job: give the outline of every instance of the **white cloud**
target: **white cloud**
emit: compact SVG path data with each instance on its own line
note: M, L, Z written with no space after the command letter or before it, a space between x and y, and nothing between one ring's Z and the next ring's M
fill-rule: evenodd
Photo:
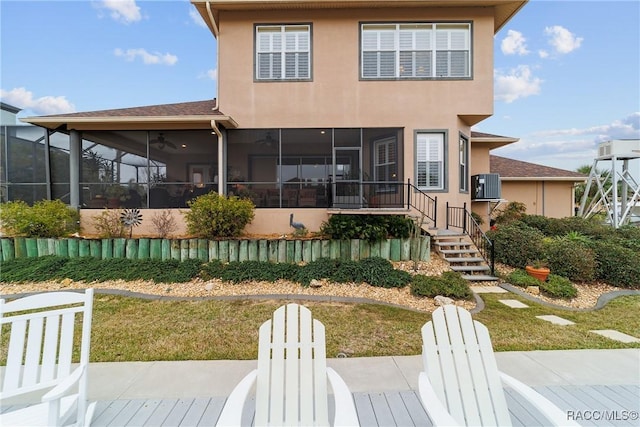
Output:
M511 70L508 74L502 74L497 70L494 77L495 91L495 100L503 101L507 103L511 103L517 99L539 94L541 90L542 81L540 78L534 77L528 65L521 65L516 68Z
M501 49L504 55L512 55L516 54L521 55L527 55L529 52L526 45L526 40L520 32L513 30L509 30L506 37L502 40L501 45Z
M119 22L128 24L142 20L142 17L140 7L136 5L136 0L101 0L97 7L107 9L111 18Z
M142 48L124 50L117 47L114 51L115 56L124 58L128 61L133 61L137 58L141 58L144 64L149 64L153 65L157 64L166 65L173 65L178 62L178 57L172 54L168 53L163 54L159 53L150 53Z
M32 92L27 90L23 87L19 87L8 91L0 88L0 97L4 102L22 109L27 109L31 110L38 115L48 115L75 112L75 106L71 103L63 96L46 96L38 98L34 98Z
M190 7L189 15L193 22L197 25L204 28L208 28L205 22L202 17L194 7Z
M218 77L218 70L216 69L209 69L204 73L200 75L201 78L205 78L216 81Z
M542 49L538 51L538 56L543 59L549 57L549 52L545 50Z
M553 47L555 52L559 54L567 54L577 49L581 46L583 39L582 37L577 37L564 27L555 25L557 26L545 27L544 33L548 38L548 43Z
M640 112L635 112L622 119L616 120L608 124L591 126L586 128L573 128L553 130L543 131L535 133L534 136L542 138L563 136L567 137L586 136L592 136L591 142L595 141L600 142L613 139L640 139Z

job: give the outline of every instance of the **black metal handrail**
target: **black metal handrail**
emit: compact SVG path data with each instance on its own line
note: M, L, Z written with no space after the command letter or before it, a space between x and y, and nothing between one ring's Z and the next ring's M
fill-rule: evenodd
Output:
M407 203L408 207L412 207L422 214L427 218L433 222L433 226L436 227L437 219L437 197L432 197L427 194L411 183L409 178L407 181Z
M495 275L495 254L494 245L482 230L480 226L467 209L466 203L461 207L451 207L447 201L446 210L446 228L452 227L459 228L467 235L469 236L490 268L491 275Z

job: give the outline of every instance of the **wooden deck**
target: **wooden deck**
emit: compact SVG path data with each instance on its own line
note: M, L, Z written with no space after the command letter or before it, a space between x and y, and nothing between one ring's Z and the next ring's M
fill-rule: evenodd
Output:
M115 426L214 426L221 411L225 398L184 398L182 399L150 399L99 401L92 424L93 427ZM640 385L574 386L556 386L534 387L540 392L556 404L580 424L586 426L638 426L640 422L637 417L640 410ZM361 426L428 426L433 425L425 412L416 391L409 391L374 393L353 393ZM517 426L541 426L547 424L538 412L507 390L507 400L510 408L513 424ZM245 409L244 419L247 425L251 424L253 409L250 402Z

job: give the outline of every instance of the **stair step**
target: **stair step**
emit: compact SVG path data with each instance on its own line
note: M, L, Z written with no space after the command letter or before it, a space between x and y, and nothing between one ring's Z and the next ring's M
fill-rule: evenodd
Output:
M485 262L484 258L480 257L445 257L444 259L450 263L459 263L464 262L462 263L477 262Z
M454 242L434 242L435 247L436 246L443 247L452 247L456 246L467 247L471 247L472 245L471 243L463 241L456 241Z
M498 279L499 278L489 275L462 275L462 276L465 280L477 282L480 281L497 281Z
M444 250L439 250L439 252L446 255L449 254L476 254L479 252L475 249L442 249Z
M488 271L491 269L487 266L450 266L451 270L459 272L473 272Z

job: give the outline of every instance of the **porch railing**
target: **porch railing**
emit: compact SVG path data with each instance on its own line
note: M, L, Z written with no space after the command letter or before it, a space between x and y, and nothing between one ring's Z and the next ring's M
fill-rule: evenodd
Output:
M469 236L490 268L491 275L495 275L495 252L493 243L482 230L477 222L467 209L466 203L461 207L451 207L447 201L446 210L446 229L452 227L461 229L463 233Z
M329 206L338 209L370 209L393 210L409 210L413 208L422 214L435 225L437 218L437 198L433 198L416 187L408 179L407 182L387 181L343 182L332 183L329 198Z

